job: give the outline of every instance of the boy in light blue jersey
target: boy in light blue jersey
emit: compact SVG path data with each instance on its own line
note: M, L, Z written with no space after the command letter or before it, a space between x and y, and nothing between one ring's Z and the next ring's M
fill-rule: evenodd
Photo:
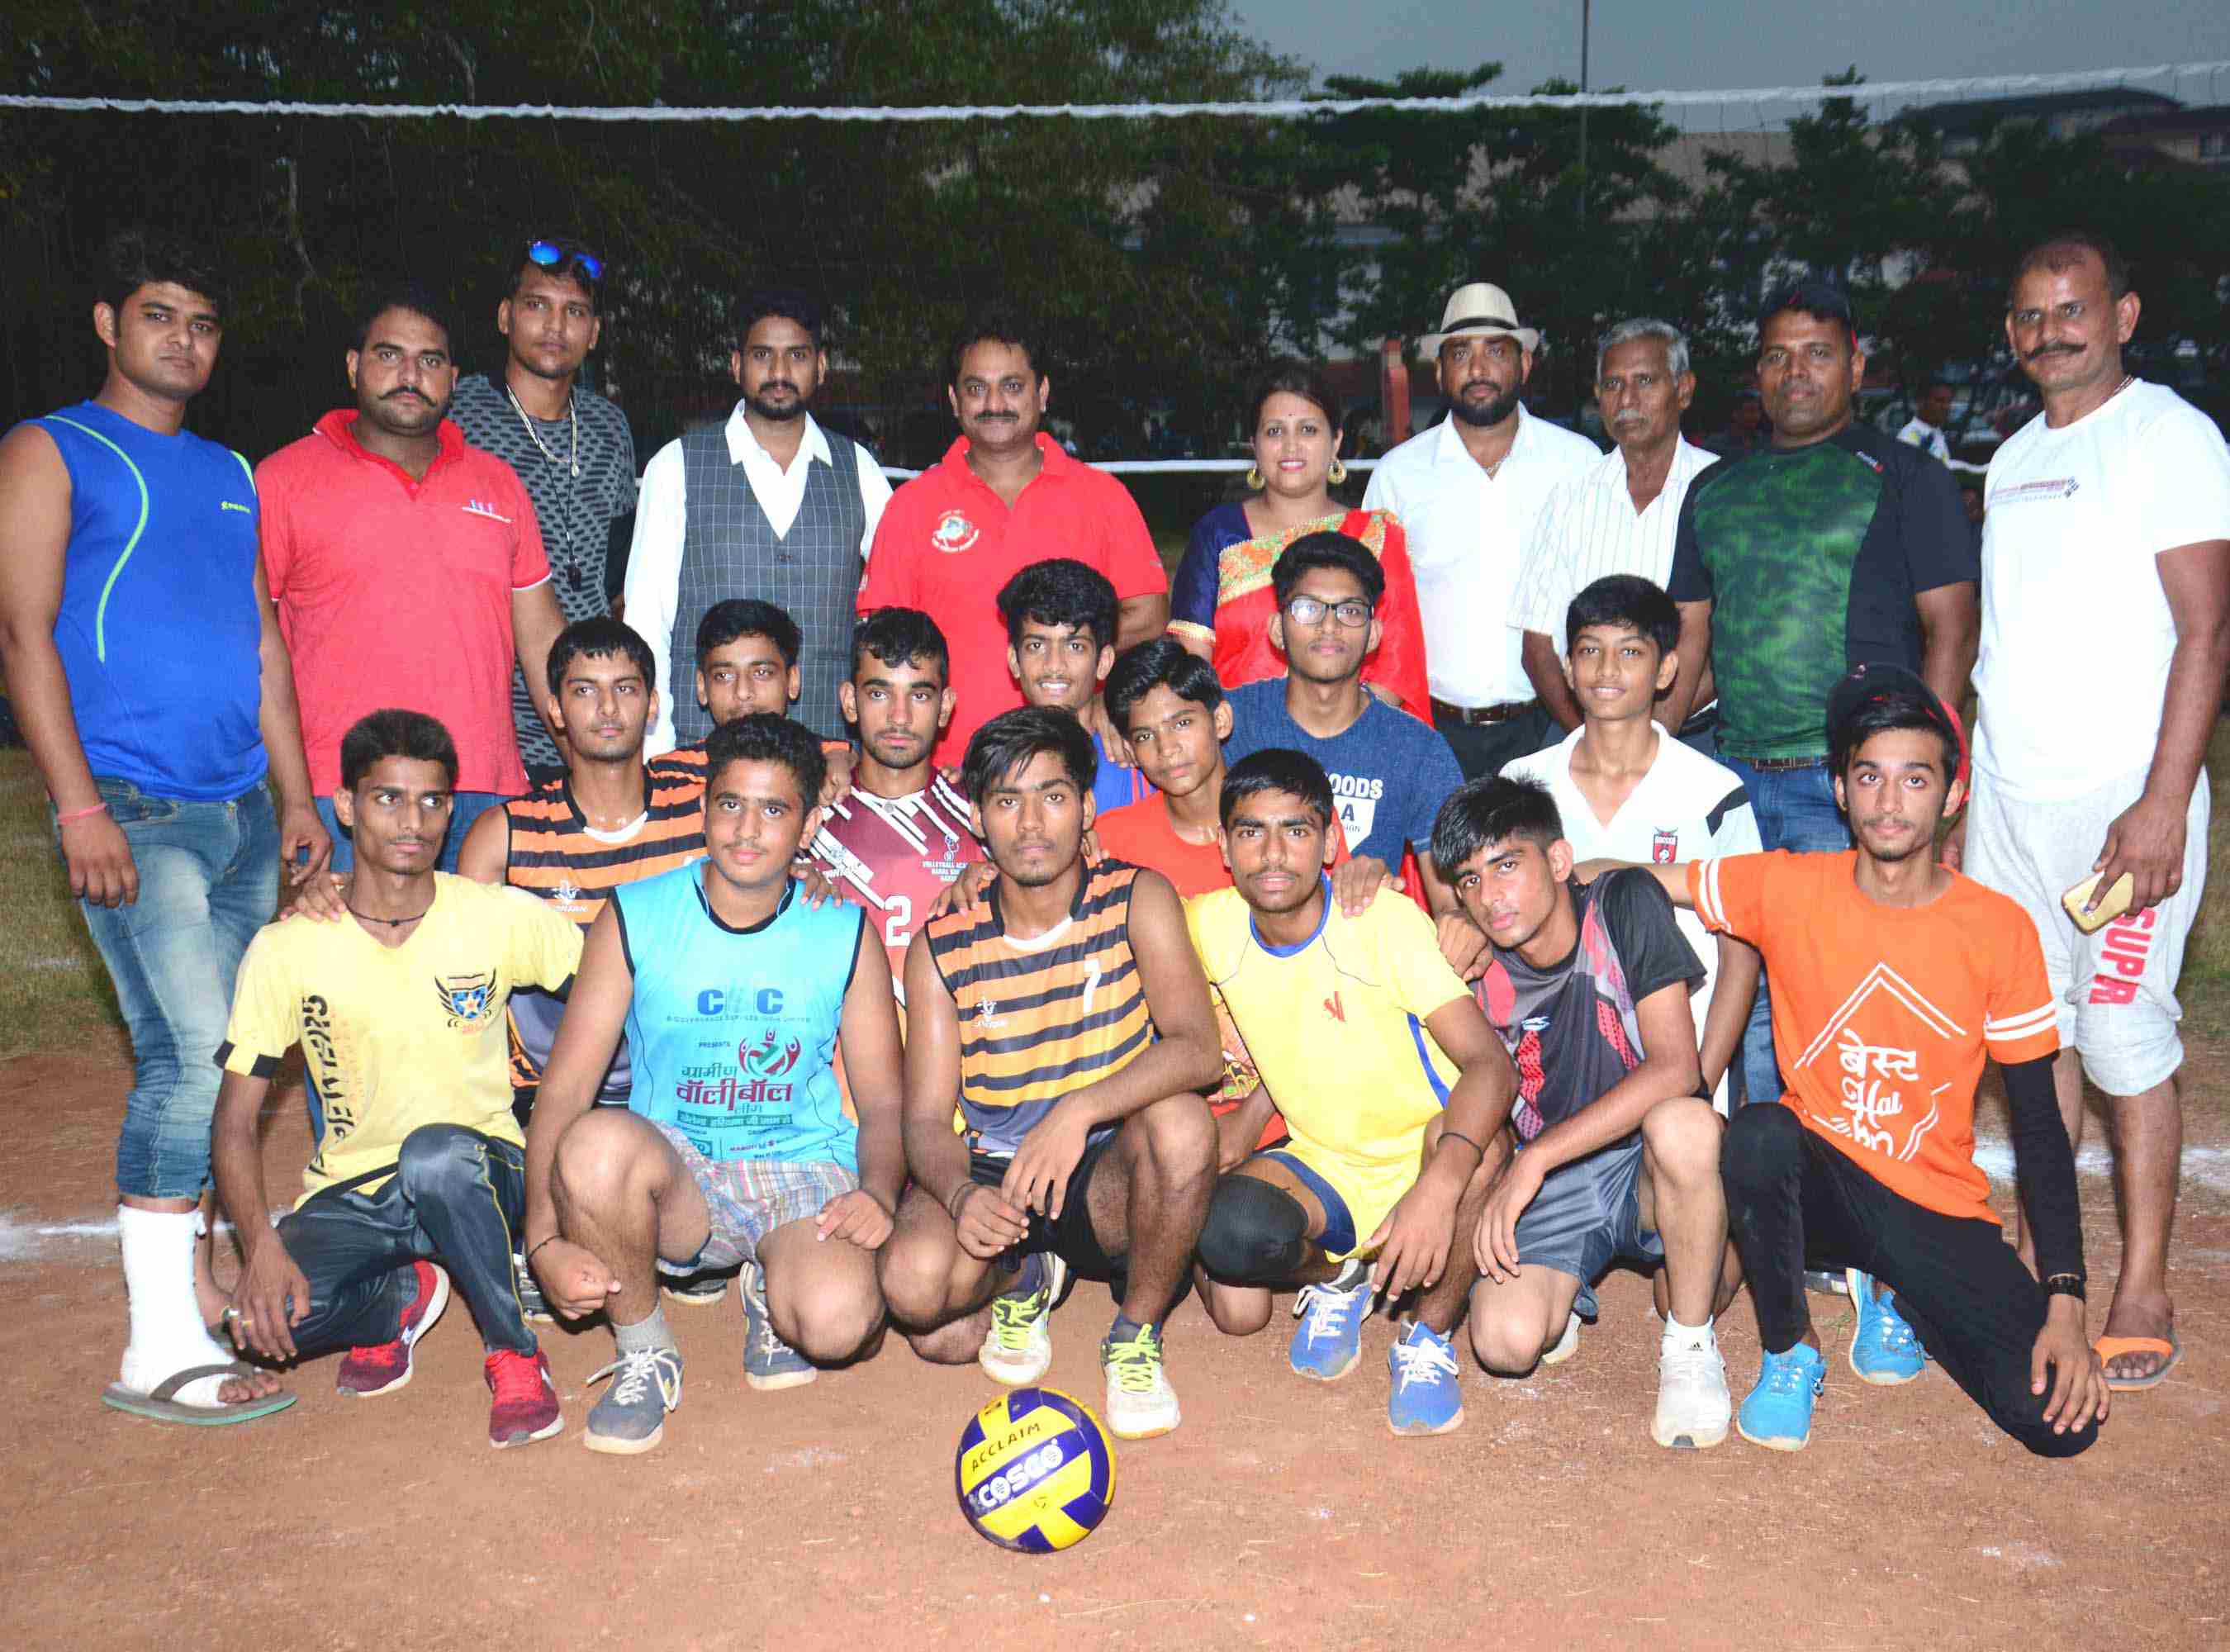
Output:
M620 1358L597 1375L614 1380L587 1420L590 1449L628 1455L652 1449L680 1396L682 1360L660 1307L658 1274L744 1265L747 1383L760 1390L794 1386L864 1351L884 1321L874 1256L889 1236L904 1179L899 1035L886 955L854 905L808 906L789 873L800 845L817 829L825 768L817 736L790 719L758 713L718 727L706 742L706 860L617 889L595 925L540 1090L528 1135L525 1252L550 1305L568 1320L602 1309L612 1322ZM590 1107L624 1029L634 1076L627 1109ZM833 1067L841 1038L858 1123L845 1114Z

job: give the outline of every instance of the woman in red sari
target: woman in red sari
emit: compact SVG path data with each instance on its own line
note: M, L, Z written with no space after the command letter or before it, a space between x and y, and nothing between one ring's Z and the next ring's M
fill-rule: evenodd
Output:
M1212 663L1227 689L1285 673L1287 663L1266 635L1275 608L1270 571L1286 545L1305 533L1331 528L1358 540L1379 558L1386 577L1386 590L1377 610L1382 640L1363 667L1364 683L1383 700L1429 721L1423 644L1414 581L1402 526L1389 512L1349 510L1332 499L1329 489L1346 477L1337 454L1343 440L1340 404L1320 370L1295 359L1274 363L1253 392L1250 424L1255 462L1245 500L1215 507L1196 523L1172 584L1170 635Z

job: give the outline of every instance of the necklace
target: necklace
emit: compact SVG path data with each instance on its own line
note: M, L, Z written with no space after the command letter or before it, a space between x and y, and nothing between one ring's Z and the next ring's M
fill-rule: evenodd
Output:
M545 445L514 390L506 383L506 396L537 449L553 466L565 468L570 461L561 458ZM577 480L582 474L579 461L577 410L575 399L569 391L568 413L571 433L570 476Z
M430 906L417 914L399 918L385 918L363 913L351 904L346 904L346 910L364 922L398 927L418 921L430 911Z

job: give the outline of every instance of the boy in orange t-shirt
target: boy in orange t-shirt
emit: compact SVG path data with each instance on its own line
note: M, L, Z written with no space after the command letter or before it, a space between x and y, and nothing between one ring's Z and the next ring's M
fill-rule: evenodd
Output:
M1731 1232L1752 1292L1764 1354L1760 1378L1737 1415L1744 1438L1784 1451L1804 1446L1826 1366L1804 1298L1803 1269L1823 1265L1847 1271L1859 1314L1848 1357L1860 1379L1885 1385L1914 1379L1930 1355L2002 1429L2038 1455L2070 1456L2089 1447L2108 1408L2102 1368L2085 1340L2082 1236L2072 1152L2050 1085L2057 1022L2034 924L2013 901L1935 861L1936 828L1964 797L1964 741L1956 719L1918 677L1897 667L1866 665L1845 677L1828 697L1831 768L1857 847L1842 854L1764 854L1650 868L1677 904L1692 907L1710 927L1759 946L1776 987L1772 1020L1786 1087L1780 1104L1746 1107L1730 1121L1721 1159ZM2036 1235L2040 1281L2004 1242L1974 1154L1974 1098L1987 1058L2001 1063L2009 1099L2021 1191Z

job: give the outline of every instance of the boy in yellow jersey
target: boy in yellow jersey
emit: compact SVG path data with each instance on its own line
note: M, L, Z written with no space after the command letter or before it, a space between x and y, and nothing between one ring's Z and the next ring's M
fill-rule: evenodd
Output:
M1162 1365L1161 1321L1181 1294L1215 1177L1216 1132L1199 1093L1221 1074L1216 1023L1174 889L1160 874L1107 859L1088 867L1081 858L1097 759L1090 734L1066 711L1023 707L990 720L970 740L963 772L974 823L999 871L983 905L934 918L915 935L907 957L906 1157L913 1180L881 1259L888 1312L923 1357L944 1364L975 1359L997 1381L1035 1383L1051 1364L1048 1320L1068 1271L1121 1281L1119 1312L1102 1346L1109 1428L1120 1438L1144 1438L1177 1427L1180 1408ZM957 1103L966 1133L952 1129Z
M514 1291L511 1261L525 1214L524 1139L512 1108L505 1009L518 987L565 991L582 957L579 930L532 895L435 872L457 774L455 748L442 725L416 711L384 710L359 720L340 741L339 821L353 831L357 858L340 890L347 914L338 925L291 920L261 930L243 960L225 1042L211 1148L216 1189L242 1243L246 1265L225 1316L239 1345L276 1360L346 1346L336 1378L343 1395L370 1398L409 1382L416 1345L445 1308L454 1279L485 1339L491 1443L499 1449L550 1436L563 1427L556 1390ZM268 1221L257 1119L280 1062L298 1042L321 1108L319 1146L305 1172L305 1197L274 1228Z
M1244 1109L1259 1122L1273 1105L1286 1119L1291 1141L1253 1156L1218 1183L1198 1246L1203 1298L1221 1329L1249 1335L1268 1323L1272 1287L1301 1286L1289 1363L1299 1375L1328 1382L1346 1375L1359 1359L1362 1322L1381 1291L1392 1307L1414 1291L1414 1324L1390 1347L1389 1425L1396 1435L1447 1433L1464 1416L1452 1338L1475 1275L1470 1249L1457 1239L1474 1228L1494 1172L1508 1156L1500 1134L1517 1092L1511 1066L1472 994L1442 957L1433 920L1408 901L1380 900L1350 917L1334 902L1327 874L1334 797L1324 768L1302 752L1272 748L1233 765L1219 801L1223 845L1235 887L1197 897L1187 908L1195 947L1250 1049L1264 1083Z

